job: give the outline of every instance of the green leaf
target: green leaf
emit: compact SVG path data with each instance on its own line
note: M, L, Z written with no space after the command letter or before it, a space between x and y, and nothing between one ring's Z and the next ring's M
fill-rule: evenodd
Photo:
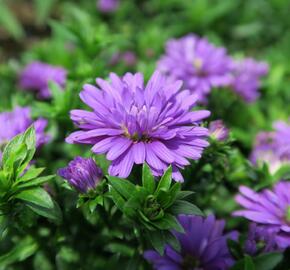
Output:
M24 190L17 194L13 196L15 199L19 199L45 208L53 208L54 206L53 202L49 194L43 189L38 187L39 188L28 189L30 190Z
M166 240L163 232L161 231L154 231L150 232L146 232L147 236L146 238L149 239L154 249L161 255L163 255L164 251L164 247L166 243Z
M1 256L0 257L0 266L4 269L12 263L24 261L24 260L32 255L37 251L38 247L37 243L29 236L27 236L27 237L17 242L17 243L14 248L7 253Z
M55 2L55 0L44 0L46 1L40 0L34 0L34 4L36 9L35 15L36 13L37 22L40 24L44 23L47 18L48 18L49 14L52 9L53 5Z
M154 176L153 176L149 167L146 163L143 164L142 173L142 183L143 187L145 187L152 195L155 189L155 183Z
M16 39L20 39L24 36L24 32L22 27L16 16L11 12L4 2L5 1L0 1L0 8L1 12L0 21L0 25L2 25L8 32L10 34Z
M256 268L253 262L253 259L247 255L246 254L244 261L245 259L245 265L244 269L247 270L256 270Z
M194 215L198 215L202 216L204 215L200 209L198 207L191 203L187 201L179 200L177 200L172 206L170 209L170 212L175 215L183 214Z
M27 181L35 178L41 174L44 170L46 168L36 168L32 167L28 169L23 176L21 176L18 180L18 182Z
M158 184L157 188L155 192L155 195L157 195L161 189L165 190L165 191L169 190L170 186L171 186L172 176L172 168L170 165L164 174L161 178Z
M58 223L58 224L61 223L62 219L62 214L60 209L57 203L53 201L53 206L50 208L43 207L39 205L37 205L33 203L27 202L25 203L27 207L28 207L33 211L39 215L43 216L52 220Z
M149 195L148 191L144 188L140 188L142 189L134 190L136 191L132 194L131 195L130 199L124 204L123 211L128 217L132 218L137 215L137 211L138 209L141 210L142 206L142 204L145 200L148 195Z
M110 191L110 193L114 202L118 208L122 211L123 211L123 206L124 208L125 201L121 195L113 188Z
M177 195L176 199L180 200L185 198L195 193L192 191L180 191Z
M165 237L166 240L169 245L178 252L180 252L181 248L179 240L169 231L165 231L164 233Z
M128 181L129 180L118 178L119 177L108 176L109 183L113 186L113 188L121 194L124 198L129 199L131 195L132 195L135 190L135 185Z
M3 151L2 164L3 169L10 172L13 172L13 175L17 176L22 173L32 159L35 152L35 146L36 140L35 131L33 126L30 126L25 132L14 137L6 146Z
M260 255L254 258L255 269L258 270L271 270L275 268L282 260L283 258L283 254L278 252L274 252L272 253L268 253Z
M18 182L21 184L17 184L17 188L20 189L25 188L29 188L42 185L43 184L47 182L56 176L54 175L50 175L48 176L38 177L38 178L25 182Z
M161 219L156 220L150 222L155 225L158 229L165 230L169 230L173 229L179 232L183 233L184 231L183 227L182 227L178 221L173 215L166 213L165 213L163 218Z

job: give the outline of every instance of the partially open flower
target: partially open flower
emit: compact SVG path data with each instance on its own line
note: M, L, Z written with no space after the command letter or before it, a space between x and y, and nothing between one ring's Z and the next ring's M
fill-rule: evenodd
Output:
M212 121L209 126L209 133L211 137L218 141L223 141L227 139L229 134L229 132L228 128L226 128L222 120L214 120L216 121Z
M67 167L58 170L58 174L65 179L74 187L81 193L85 193L95 188L102 178L103 176L102 170L96 165L95 161L91 158L86 159L81 157L77 157L69 163Z

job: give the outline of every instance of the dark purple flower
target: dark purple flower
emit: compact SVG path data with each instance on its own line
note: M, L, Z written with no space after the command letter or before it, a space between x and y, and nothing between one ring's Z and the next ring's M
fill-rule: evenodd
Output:
M231 64L231 60L227 55L226 48L219 48L208 42L208 40L191 34L178 39L169 40L166 46L166 52L159 62L159 69L175 79L184 80L185 88L190 90L194 93L198 94L200 102L206 102L207 96L213 87L227 86L231 81L231 76L230 72Z
M117 7L118 9L119 4L119 0L98 0L97 3L97 7L101 12L106 13L110 13L116 11Z
M259 226L255 223L251 223L250 226L248 236L245 243L244 248L245 252L250 255L254 256L260 253L266 253L274 251L277 251L278 249L275 239L275 234L272 233L266 228L262 226Z
M275 241L279 248L285 248L290 246L290 182L285 182L281 181L274 185L273 190L266 189L258 193L249 188L242 186L239 188L241 194L236 196L236 200L239 204L245 208L245 210L240 210L233 213L234 216L241 216L246 218L254 222L268 230L271 234L275 234Z
M7 143L9 141L15 136L19 134L24 132L27 128L33 124L35 129L36 135L36 148L48 142L50 138L44 131L47 124L47 120L40 118L35 121L33 121L31 117L30 108L26 107L16 107L13 111L0 113L0 156L1 154L1 150Z
M208 129L199 126L200 121L211 114L207 110L193 111L197 96L192 94L188 90L180 91L182 84L181 80L169 83L165 77L155 72L145 87L141 73L134 74L128 73L122 78L113 73L110 74L110 82L97 78L98 88L92 85L84 85L84 89L80 95L82 101L91 107L94 111L76 110L71 111L71 118L81 130L73 133L65 140L70 143L93 144L92 151L97 154L107 153L107 159L112 161L109 171L110 175L122 177L127 177L130 173L134 164L148 163L154 175L162 175L167 168L171 164L173 168L173 178L177 181L184 181L178 169L190 164L188 158L196 160L200 158L203 150L209 144L205 139L208 134Z
M210 136L219 141L223 141L227 139L229 134L229 132L228 128L226 128L222 120L214 120L216 121L212 121L209 126L209 132Z
M239 95L247 102L252 102L256 100L259 96L260 78L268 74L268 65L264 62L258 62L251 58L247 58L242 60L233 62L232 67L232 71L233 77L231 85L234 91Z
M255 145L250 157L253 164L258 165L262 163L267 163L271 172L274 173L284 164L290 163L290 125L284 122L281 121L274 123L275 130L271 132L261 132L257 135Z
M181 248L180 252L175 251L171 246L167 245L163 256L153 250L146 251L144 254L145 259L153 264L154 269L159 270L179 270L188 269L197 270L201 269L206 270L222 270L229 269L234 262L232 256L231 256L227 246L227 238L236 239L237 237L237 232L232 232L227 235L223 235L223 231L225 222L216 220L214 216L211 215L204 219L198 216L183 216L179 216L179 220L185 231L185 233L174 232L180 243Z
M48 83L52 81L57 84L62 88L65 86L66 80L66 74L67 74L66 70L60 67L50 65L45 63L39 62L32 62L25 67L20 76L20 86L21 88L37 92L37 96L42 99L50 98L51 94Z
M58 175L67 180L72 186L76 188L79 192L84 193L88 192L90 190L94 189L101 180L103 176L102 170L96 165L95 161L91 158L86 159L81 157L75 157L68 165L67 167L58 170Z

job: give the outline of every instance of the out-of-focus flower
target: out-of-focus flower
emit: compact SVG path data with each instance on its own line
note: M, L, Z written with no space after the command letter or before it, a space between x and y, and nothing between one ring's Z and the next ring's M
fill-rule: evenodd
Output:
M40 118L35 121L33 121L31 117L30 108L26 107L16 107L13 111L0 113L0 160L2 155L1 152L2 148L7 144L7 142L17 135L24 132L27 128L33 124L35 129L36 135L36 148L48 142L50 138L44 131L47 124L47 120Z
M208 42L207 39L197 37L196 35L191 34L178 39L169 40L166 46L166 54L160 59L158 67L161 71L175 79L184 80L185 88L190 90L199 96L199 102L206 102L207 96L213 87L227 86L231 81L231 76L230 71L231 65L231 60L228 56L225 48L219 48Z
M285 248L290 246L290 182L285 182L281 181L274 185L273 190L266 189L258 193L249 188L242 186L239 188L241 194L236 196L236 200L239 204L245 208L245 210L240 210L233 213L234 216L241 216L246 218L262 226L270 233L275 235L275 242L279 248Z
M229 132L228 128L226 128L222 120L214 120L216 121L212 121L209 126L209 133L211 137L219 141L223 141L227 139L229 134Z
M118 9L119 4L119 0L98 0L97 3L97 7L101 12L106 13L110 13L116 11L117 7Z
M136 65L137 60L136 55L133 51L126 51L124 52L118 52L113 55L109 63L109 64L113 66L116 65L121 62L125 64L128 68L129 67Z
M244 248L246 253L252 256L254 256L258 254L259 253L266 253L278 250L278 248L275 239L275 235L268 230L264 227L263 226L259 226L255 223L251 223L250 226L248 236L245 243Z
M204 219L198 216L183 216L183 215L179 217L179 223L183 226L185 233L174 232L175 235L180 242L181 250L180 252L175 251L171 246L167 245L163 257L155 251L151 250L145 252L144 256L146 260L153 264L154 269L158 270L169 269L175 270L190 269L198 269L211 270L218 269L222 270L229 269L234 261L227 247L227 238L236 239L237 237L237 232L232 232L227 235L223 234L224 225L225 225L224 221L217 221L213 215L211 215Z
M67 73L65 69L61 67L53 66L45 63L39 62L32 62L26 66L20 75L20 87L24 89L33 91L37 92L37 96L42 99L50 98L51 94L48 83L51 81L57 84L62 88L65 86Z
M269 165L270 172L274 173L284 164L290 163L290 125L284 122L280 121L273 124L275 129L273 132L261 132L257 135L255 145L250 157L251 162L256 165L260 165L261 163L265 163Z
M110 175L122 177L127 177L130 173L134 164L141 164L145 162L149 165L154 175L162 175L171 163L173 170L173 178L177 181L184 181L178 169L190 164L187 158L196 160L200 158L203 150L209 144L205 139L208 134L208 129L199 126L200 121L209 116L210 112L205 110L192 111L198 98L187 90L180 91L183 82L179 81L169 83L165 77L155 72L145 87L142 74L138 73L134 74L128 73L122 78L113 73L110 74L110 82L98 78L97 83L100 88L90 85L86 85L80 95L82 101L92 108L93 112L82 110L71 110L71 118L81 130L71 134L66 140L69 143L94 144L92 151L97 154L107 153L107 159L112 161L109 170Z
M88 192L90 190L94 189L101 180L103 176L102 170L96 165L95 161L91 158L86 159L81 157L75 157L68 165L67 167L58 170L58 175L67 180L72 186L76 188L79 192L84 193Z
M235 92L239 95L247 102L252 102L256 100L259 96L260 78L268 74L268 67L267 63L263 62L258 62L251 58L247 58L239 61L233 61L232 68L232 73L233 77L232 81L231 86Z

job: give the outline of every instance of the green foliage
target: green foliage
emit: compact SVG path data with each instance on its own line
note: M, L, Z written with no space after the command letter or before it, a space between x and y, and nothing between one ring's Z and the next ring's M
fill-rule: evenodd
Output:
M108 176L108 180L110 185L110 193L114 202L127 218L131 220L137 227L146 232L153 246L158 252L162 253L164 245L168 243L168 239L172 240L173 236L170 236L170 230L175 230L183 233L183 229L175 217L180 214L203 215L199 208L189 202L184 200L184 194L181 190L181 184L179 183L172 184L172 169L170 166L156 185L154 178L147 164L144 164L142 171L142 186L132 184L132 183L125 179L121 179L116 177Z
M43 168L28 167L35 153L35 131L33 127L30 127L24 134L20 134L16 136L8 143L4 149L3 154L0 172L0 180L1 184L0 195L0 214L9 216L10 214L14 214L10 211L16 207L24 206L28 207L38 214L57 221L60 221L61 217L60 211L57 205L46 191L40 186L54 177L52 176L38 176L42 173Z

